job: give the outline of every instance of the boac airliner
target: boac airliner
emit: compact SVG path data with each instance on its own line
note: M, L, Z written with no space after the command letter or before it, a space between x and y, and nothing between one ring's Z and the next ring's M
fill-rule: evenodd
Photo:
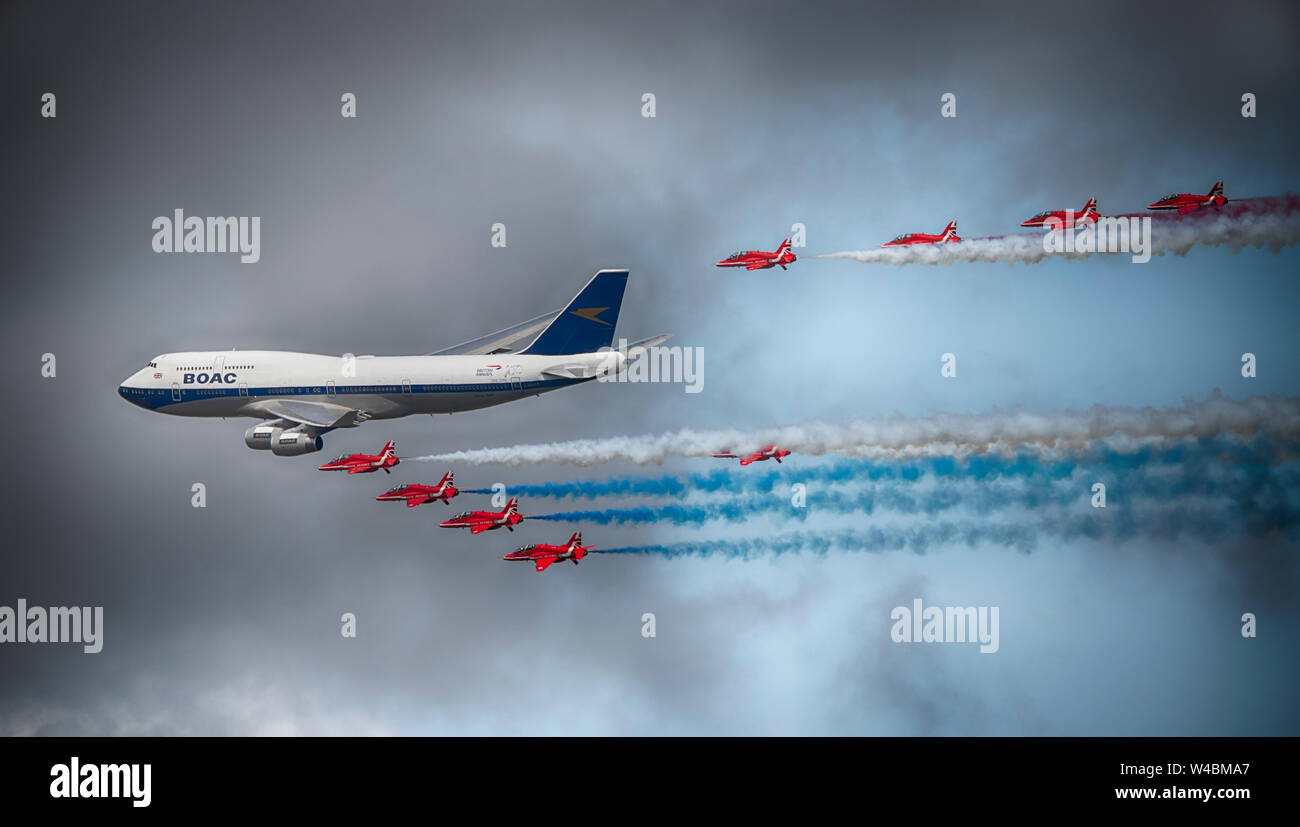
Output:
M157 412L194 417L249 417L267 420L246 430L245 444L281 456L296 456L321 450L323 434L338 428L354 427L369 419L389 419L415 414L453 413L488 407L589 381L625 369L626 356L610 348L628 276L627 270L605 270L597 273L566 308L542 315L500 331L426 355L341 357L293 352L241 350L167 353L155 358L120 384L119 394L134 405ZM634 342L628 349L656 346L672 334ZM511 346L534 335L531 343L516 353Z

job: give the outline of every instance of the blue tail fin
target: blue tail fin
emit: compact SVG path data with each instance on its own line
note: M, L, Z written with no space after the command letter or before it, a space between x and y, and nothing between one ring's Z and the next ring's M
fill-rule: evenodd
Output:
M545 328L533 343L519 353L526 354L559 355L595 352L602 347L612 346L614 333L628 275L627 270L603 270L597 273L550 325Z

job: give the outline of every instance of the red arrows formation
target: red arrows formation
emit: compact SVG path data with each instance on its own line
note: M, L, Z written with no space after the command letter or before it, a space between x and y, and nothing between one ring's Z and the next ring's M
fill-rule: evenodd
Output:
M403 502L408 509L437 500L446 505L461 492L455 485L453 472L447 471L436 485L413 483L398 484L375 497L380 502ZM521 547L503 557L507 561L527 560L534 563L536 572L541 572L557 561L571 560L576 566L595 546L582 545L581 532L575 532L564 545L534 544ZM440 523L442 528L469 528L472 535L503 528L511 532L526 518L518 510L518 500L512 497L501 511L466 511ZM388 441L379 454L373 455L359 453L341 456L320 466L320 471L345 471L349 474L370 473L380 470L390 474L389 469L400 463L393 441ZM715 458L737 458L741 467L771 459L778 463L793 452L768 444L752 453L738 454L725 450L712 453Z
M1223 182L1218 180L1206 195L1182 193L1168 195L1148 205L1147 209L1159 211L1176 211L1180 216L1205 207L1220 208L1230 200L1223 195ZM717 267L743 267L748 271L779 266L785 271L786 265L795 261L796 257L791 251L791 239L786 238L774 253L756 250L737 252L716 263ZM1066 226L1078 227L1097 222L1100 218L1095 197L1091 198L1078 213L1068 209L1043 211L1021 223L1022 227L1060 229ZM960 242L962 238L957 235L957 222L953 219L938 235L919 232L901 234L880 246L889 247Z

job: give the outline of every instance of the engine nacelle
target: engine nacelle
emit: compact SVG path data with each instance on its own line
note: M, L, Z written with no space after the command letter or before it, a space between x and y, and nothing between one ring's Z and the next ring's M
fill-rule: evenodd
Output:
M282 431L272 440L271 451L278 456L296 456L319 451L323 446L323 439L318 436L314 436L298 431Z
M247 428L244 437L247 447L257 450L270 450L282 431L280 427L265 424Z

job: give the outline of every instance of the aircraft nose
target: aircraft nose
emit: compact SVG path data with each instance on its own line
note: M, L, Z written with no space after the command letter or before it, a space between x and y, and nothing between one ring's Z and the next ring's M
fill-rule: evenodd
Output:
M147 407L142 393L134 392L132 388L124 382L123 384L119 385L118 392L121 397L132 404L141 407Z

